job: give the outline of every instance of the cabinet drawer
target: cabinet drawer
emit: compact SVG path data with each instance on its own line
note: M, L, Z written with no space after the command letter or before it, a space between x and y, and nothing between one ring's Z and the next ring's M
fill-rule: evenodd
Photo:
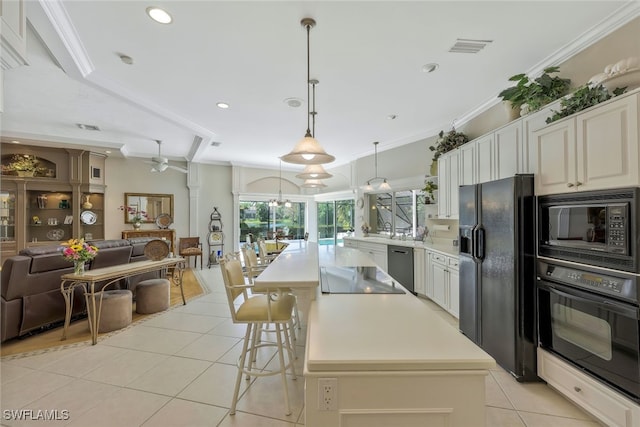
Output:
M458 258L450 257L448 259L448 266L452 268L458 269L458 262L459 262Z
M368 252L378 252L383 253L386 255L387 250L386 245L382 244L368 243L360 242L358 243L358 247L361 251Z
M439 254L434 252L431 252L431 257L432 261L445 265L447 265L447 257L444 255Z
M344 239L344 245L345 247L354 248L358 248L358 242L350 239Z
M543 350L538 347L538 361L539 375L562 394L593 415L608 426L629 427L639 425L640 419L640 407L629 400L616 393L607 387L580 372L567 363Z

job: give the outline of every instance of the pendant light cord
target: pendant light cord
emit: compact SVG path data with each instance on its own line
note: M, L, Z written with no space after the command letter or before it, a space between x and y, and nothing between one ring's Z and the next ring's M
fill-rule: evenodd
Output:
M310 118L311 114L310 105L310 51L310 33L311 25L307 24L306 26L307 34L307 97L308 115L307 120L307 135L311 135L310 126Z

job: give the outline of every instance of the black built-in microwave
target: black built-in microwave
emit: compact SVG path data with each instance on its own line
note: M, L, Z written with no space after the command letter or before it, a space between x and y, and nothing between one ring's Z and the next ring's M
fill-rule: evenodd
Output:
M636 273L640 273L640 258L638 252L640 245L640 187L578 192L543 196L538 197L538 255L552 258Z

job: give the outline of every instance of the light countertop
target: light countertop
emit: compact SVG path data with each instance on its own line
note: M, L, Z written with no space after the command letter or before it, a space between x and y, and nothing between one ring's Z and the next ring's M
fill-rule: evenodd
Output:
M309 373L335 371L367 371L462 370L489 369L495 366L496 361L439 316L424 303L412 294L318 294L309 312L306 359L306 369ZM349 248L321 248L319 255L320 266L354 266L375 265L362 252Z
M344 237L343 239L349 239L361 242L367 242L398 246L410 247L420 249L428 249L434 251L436 251L448 256L453 256L457 257L459 254L459 247L451 245L452 240L442 239L433 239L433 242L429 241L425 242L420 241L408 240L389 239L388 237L359 237L353 236L351 237Z

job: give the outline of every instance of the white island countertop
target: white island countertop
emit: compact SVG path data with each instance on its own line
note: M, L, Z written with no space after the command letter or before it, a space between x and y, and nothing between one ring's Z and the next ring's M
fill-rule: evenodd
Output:
M308 373L319 373L325 371L374 371L483 370L495 367L494 359L473 343L416 297L408 292L404 294L319 294L310 311L308 320L306 366ZM367 266L374 265L370 259L360 251L351 248L320 246L319 251L319 262L321 266Z

